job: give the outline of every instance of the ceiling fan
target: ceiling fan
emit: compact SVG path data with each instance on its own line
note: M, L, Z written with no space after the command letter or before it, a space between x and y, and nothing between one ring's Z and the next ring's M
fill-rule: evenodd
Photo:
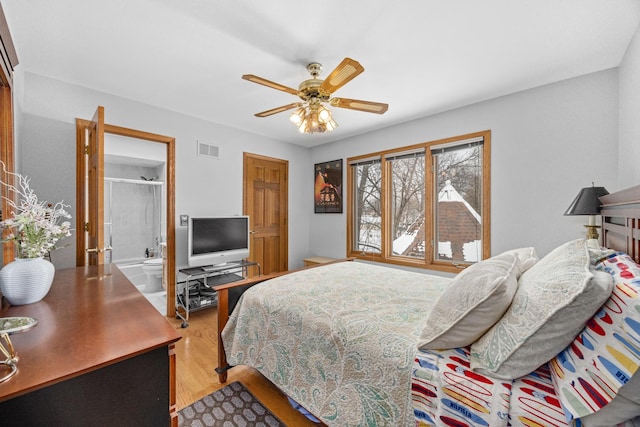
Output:
M303 102L296 102L254 114L258 117L265 117L296 108L296 110L291 114L290 119L298 128L301 133L321 133L335 129L337 124L326 104L337 107L379 114L386 113L389 104L354 99L331 97L333 93L364 71L360 63L350 58L345 58L324 80L318 78L322 70L322 65L318 63L309 63L307 69L313 78L300 82L298 89L291 88L251 74L242 75L243 79L298 96Z

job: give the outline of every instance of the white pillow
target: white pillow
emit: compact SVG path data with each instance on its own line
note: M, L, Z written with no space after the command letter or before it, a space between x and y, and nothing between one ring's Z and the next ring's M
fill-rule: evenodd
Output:
M534 247L523 247L523 248L513 249L502 253L501 255L507 255L511 254L515 255L519 258L520 262L520 270L517 275L517 279L523 273L535 265L539 260Z
M514 379L529 373L552 358L570 344L589 319L608 298L612 288L612 278L609 274L601 275L599 271L595 276L590 267L590 259L586 240L582 239L566 243L555 249L523 274L518 282L518 288L510 307L501 319L471 347L471 366L475 371L502 379Z
M444 349L468 346L475 341L500 318L509 306L517 288L517 277L520 273L520 258L516 252L510 252L479 262L468 267L456 276L439 298L429 315L417 346L422 349Z

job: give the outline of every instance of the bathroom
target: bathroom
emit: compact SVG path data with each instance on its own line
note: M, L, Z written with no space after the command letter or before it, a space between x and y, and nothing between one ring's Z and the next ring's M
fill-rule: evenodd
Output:
M166 169L165 148L160 144L152 142L109 134L105 136L104 192L105 204L105 243L112 248L108 262L114 263L154 306L161 314L166 315L166 292L162 279L162 247L166 237L166 192L165 183Z

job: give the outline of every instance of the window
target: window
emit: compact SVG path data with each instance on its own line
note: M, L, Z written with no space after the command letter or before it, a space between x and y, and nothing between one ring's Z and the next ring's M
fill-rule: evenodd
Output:
M424 259L425 251L424 219L425 215L425 152L423 148L418 151L411 153L402 153L385 157L389 170L391 179L390 194L391 209L390 213L390 228L391 244L390 248L392 256L403 256L420 259Z
M355 216L358 220L354 224L354 241L353 250L357 252L366 253L368 252L377 254L381 253L382 243L382 233L381 220L382 216L381 207L381 164L380 159L376 159L352 164L349 170L349 174L353 173L353 178L355 186L355 190L358 195L355 201L355 205L349 207L349 211L355 211Z
M490 256L489 197L490 130L477 133L405 147L348 159L348 209L347 213L348 255L363 259L448 271L453 271Z

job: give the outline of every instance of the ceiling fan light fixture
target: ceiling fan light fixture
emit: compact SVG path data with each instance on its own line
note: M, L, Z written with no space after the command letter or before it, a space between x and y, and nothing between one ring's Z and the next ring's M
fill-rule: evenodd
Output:
M327 131L332 131L339 126L338 125L332 118L331 120L326 123L325 122L326 130Z
M307 125L307 121L305 120L303 120L298 127L299 132L302 133L307 133L306 131Z
M290 121L295 125L299 127L306 115L306 111L304 107L300 107L290 115Z
M302 133L322 133L333 130L339 126L337 124L333 118L331 111L320 103L317 99L313 99L303 106L294 111L290 116L290 120L298 129Z
M332 115L329 109L328 109L322 105L321 104L318 108L318 120L323 123L326 123L332 120Z
M318 133L323 132L320 121L319 121L317 109L313 108L309 112L308 116L308 120L309 132L307 133Z

